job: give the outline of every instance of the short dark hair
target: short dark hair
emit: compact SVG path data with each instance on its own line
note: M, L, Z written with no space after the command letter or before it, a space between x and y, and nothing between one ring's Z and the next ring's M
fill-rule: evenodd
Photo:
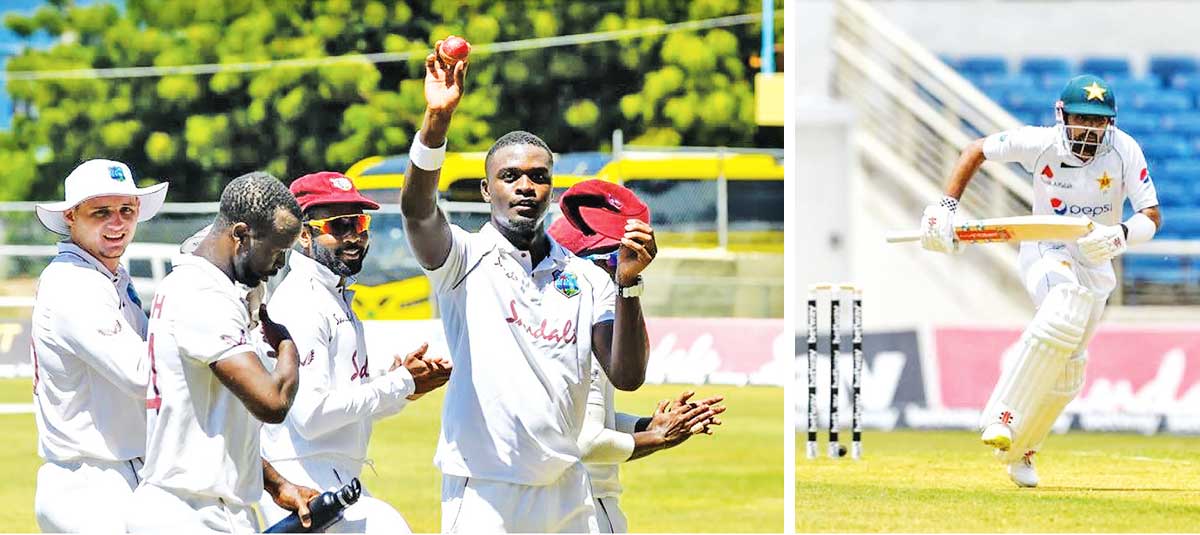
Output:
M248 173L236 178L227 185L221 195L219 213L216 219L216 227L224 228L239 222L244 222L257 234L263 234L274 230L276 212L280 209L286 210L298 219L301 219L301 211L298 203L289 189L278 179L269 173L260 171Z
M554 158L553 152L547 144L539 137L529 132L520 130L516 130L507 133L496 140L487 153L485 160L485 170L490 167L490 163L495 152L505 147L515 145L532 145L540 148L546 151L550 158L551 167L553 166Z

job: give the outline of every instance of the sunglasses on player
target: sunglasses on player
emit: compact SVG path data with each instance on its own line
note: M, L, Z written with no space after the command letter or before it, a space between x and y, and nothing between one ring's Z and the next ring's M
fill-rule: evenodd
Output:
M368 214L350 214L320 219L316 219L305 221L307 225L318 230L323 233L335 236L342 236L352 232L358 234L364 233L369 229L371 218Z

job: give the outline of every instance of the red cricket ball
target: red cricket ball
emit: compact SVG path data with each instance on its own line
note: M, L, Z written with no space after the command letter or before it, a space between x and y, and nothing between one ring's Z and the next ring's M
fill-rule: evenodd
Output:
M439 50L439 54L446 63L452 64L466 59L470 52L470 44L463 38L452 35L444 39Z

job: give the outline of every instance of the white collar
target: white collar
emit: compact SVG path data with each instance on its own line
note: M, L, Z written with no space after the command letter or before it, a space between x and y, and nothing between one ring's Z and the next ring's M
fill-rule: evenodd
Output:
M82 259L88 264L114 282L123 279L128 279L128 275L123 266L118 265L117 273L113 273L102 263L92 255L77 245L68 240L58 242L58 251L60 254L67 253L77 256Z
M480 229L479 234L487 237L493 244L498 252L511 255L514 251L525 251L514 246L490 221ZM549 251L547 257L542 261L549 260L557 265L565 264L570 254L568 250L559 244L546 232L546 237L549 243Z
M328 268L297 250L293 250L289 256L289 267L291 271L311 278L317 281L332 292L347 288L355 283L355 277L347 276L343 282L341 276L334 273Z

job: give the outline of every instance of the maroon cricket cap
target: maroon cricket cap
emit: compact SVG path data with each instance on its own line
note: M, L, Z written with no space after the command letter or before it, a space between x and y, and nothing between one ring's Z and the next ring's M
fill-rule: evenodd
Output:
M548 232L557 243L577 254L582 251L612 248L618 246L625 233L625 226L630 218L650 223L650 209L629 189L614 183L594 179L578 183L563 193L559 201L562 216L552 224Z
M299 204L302 211L314 206L343 203L356 204L360 205L367 209L379 209L380 205L360 193L349 178L340 173L327 171L304 175L294 180L290 185L290 189Z

